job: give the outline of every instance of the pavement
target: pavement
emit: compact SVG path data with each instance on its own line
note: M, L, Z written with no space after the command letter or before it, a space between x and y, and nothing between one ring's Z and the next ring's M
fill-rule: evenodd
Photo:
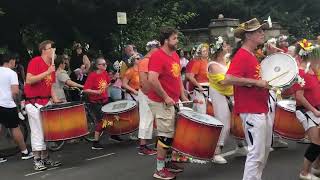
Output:
M114 143L109 140L107 136L103 136L102 142L105 146L105 150L91 150L91 144L83 140L75 143L66 143L61 151L51 153L51 157L63 162L63 166L49 169L42 172L34 172L32 165L32 160L20 160L19 154L8 157L8 161L0 164L0 180L44 180L94 180L98 179L119 180L146 180L155 179L152 177L155 167L155 156L142 156L137 154L137 142L127 140L120 143ZM177 175L176 179L187 180L241 180L245 161L245 157L234 154L235 140L230 137L227 141L223 153L229 164L220 165L212 163L200 164L186 164L184 172ZM294 180L298 179L299 170L302 165L304 151L307 145L298 143L291 141L286 141L290 144L288 148L278 149L272 152L269 157L268 162L263 174L263 180ZM3 142L0 137L1 144L0 149L4 149Z

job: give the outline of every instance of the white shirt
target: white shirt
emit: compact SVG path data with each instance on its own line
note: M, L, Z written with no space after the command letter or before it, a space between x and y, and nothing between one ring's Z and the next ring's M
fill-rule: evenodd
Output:
M11 90L11 86L14 85L19 85L18 80L18 78L16 72L9 68L4 67L0 67L0 106L3 107L8 108L12 108L16 107L16 105L13 99Z

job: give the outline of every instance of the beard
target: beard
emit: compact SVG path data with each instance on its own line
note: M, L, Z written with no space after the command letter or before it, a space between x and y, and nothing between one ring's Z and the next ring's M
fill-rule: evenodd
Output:
M176 51L177 49L177 44L173 45L172 44L168 44L168 48L172 51Z

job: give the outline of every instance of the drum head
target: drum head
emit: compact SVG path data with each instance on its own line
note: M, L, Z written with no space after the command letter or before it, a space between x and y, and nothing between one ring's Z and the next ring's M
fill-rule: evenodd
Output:
M200 122L198 123L205 124L211 126L219 127L223 127L223 124L218 120L211 116L206 114L202 114L194 111L180 111L179 114L193 121Z
M64 103L54 104L42 107L40 110L41 111L54 110L63 109L74 106L82 105L82 103L80 102L68 102Z
M282 101L278 101L277 104L279 107L287 111L294 112L296 111L296 101L292 100L280 100Z
M189 107L186 107L183 106L179 107L179 110L182 111L193 111L193 109Z
M209 82L204 82L206 83L199 83L200 85L205 87L209 87Z
M291 84L298 74L298 67L296 62L294 58L287 54L283 53L275 53L265 58L261 63L261 78L264 80L269 81L270 86L275 87L285 87ZM275 77L279 77L275 79L274 80Z
M132 109L137 106L137 105L136 101L128 100L122 100L114 102L104 105L101 110L106 113L113 114L121 112L124 112Z

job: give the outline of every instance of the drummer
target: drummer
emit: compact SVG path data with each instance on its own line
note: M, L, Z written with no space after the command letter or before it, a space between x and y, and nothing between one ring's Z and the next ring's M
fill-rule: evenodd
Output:
M133 54L128 60L128 68L125 73L122 82L122 89L123 87L126 91L125 98L128 100L132 100L136 101L138 100L137 95L138 97L139 85L139 78L138 65L140 58L141 57L137 54Z
M59 102L58 98L53 90L52 85L55 81L55 67L53 62L55 51L54 41L47 40L39 43L39 51L41 52L41 56L37 56L30 60L27 70L26 81L24 90L26 97L26 104L25 108L28 115L29 122L31 133L31 144L34 156L34 170L39 171L46 170L48 166L60 166L61 162L50 159L44 140L44 136L43 131L40 114L40 108L49 104L51 99L54 103Z
M227 71L229 64L226 64L228 60L224 57L230 50L230 44L229 46L220 35L219 37L214 40L213 44L210 45L210 54L213 54L212 60L208 65L208 76L210 85L209 88L209 94L211 99L215 99L212 103L214 109L215 117L222 122L224 126L221 133L215 155L213 161L214 162L220 164L224 164L228 162L224 157L220 155L226 139L229 135L230 129L232 106L232 102L231 98L233 98L233 86L229 85L227 86L223 85L224 81L223 80ZM246 155L248 150L243 146L242 142L237 142L238 146L236 152Z
M147 140L148 140L152 139L153 127L154 118L148 104L148 99L147 95L149 91L150 87L148 80L148 68L149 60L151 56L160 46L160 42L156 40L154 40L147 43L146 48L148 52L143 59L139 61L138 67L139 75L139 80L140 88L138 93L139 103L139 114L140 118L139 127L139 131L138 136L140 140L139 150L138 154L143 155L155 155L156 151L152 149L147 146Z
M234 85L234 101L235 99L234 111L236 114L240 114L241 117L249 152L246 161L244 171L243 180L261 180L263 170L266 164L270 150L272 138L272 121L268 115L268 101L269 95L268 90L269 86L266 80L261 80L260 73L260 64L254 54L258 45L264 43L264 32L263 28L267 28L267 24L260 24L258 20L255 18L239 25L235 30L235 37L241 39L238 46L235 50L235 54L231 56L232 58L230 66L226 74L225 83L227 85Z
M193 95L193 99L204 103L195 103L193 107L195 111L199 112L200 113L206 114L206 108L207 110L206 103L205 104L207 98L208 94L208 80L207 73L208 75L207 69L209 54L209 45L205 43L203 43L198 46L195 53L195 58L190 61L187 66L186 71L186 79L195 87Z
M103 124L102 122L103 114L101 110L102 106L108 103L108 96L107 89L109 85L110 81L110 79L106 70L107 66L107 63L104 57L98 57L93 63L90 67L90 72L86 81L84 85L84 93L88 94L88 99L90 107L95 116L96 125L95 129L94 138L95 139L91 148L95 150L99 150L103 149L103 147L99 142L101 132L102 134L103 128Z
M67 60L65 57L61 56L57 56L57 57L55 60L55 67L57 67L56 74L56 81L53 85L53 88L56 94L59 101L63 102L67 102L67 99L63 88L64 88L66 84L69 87L83 88L83 85L77 83L71 80L66 70L65 69L67 65Z
M296 116L303 126L308 136L311 141L311 143L305 153L304 158L303 167L300 173L299 178L303 180L320 180L320 165L319 161L320 149L320 131L319 127L320 121L320 86L319 82L315 73L319 70L320 64L320 48L313 48L309 42L304 43L300 43L302 47L299 54L304 58L301 64L302 69L299 70L299 75L304 79L304 83L294 85L296 91L295 94L297 103L296 112ZM314 164L314 167L311 166Z
M160 34L160 38L161 48L153 53L150 58L148 67L149 67L148 79L150 86L150 90L148 94L150 108L156 120L158 134L157 151L157 161L156 170L152 177L159 179L164 179L168 180L176 178L172 172L181 172L184 170L171 162L166 163L165 159L168 151L171 147L175 130L175 110L174 106L180 98L184 101L188 100L184 93L184 89L181 77L181 70L179 57L176 52L178 41L178 32L175 28L166 27L161 29Z

